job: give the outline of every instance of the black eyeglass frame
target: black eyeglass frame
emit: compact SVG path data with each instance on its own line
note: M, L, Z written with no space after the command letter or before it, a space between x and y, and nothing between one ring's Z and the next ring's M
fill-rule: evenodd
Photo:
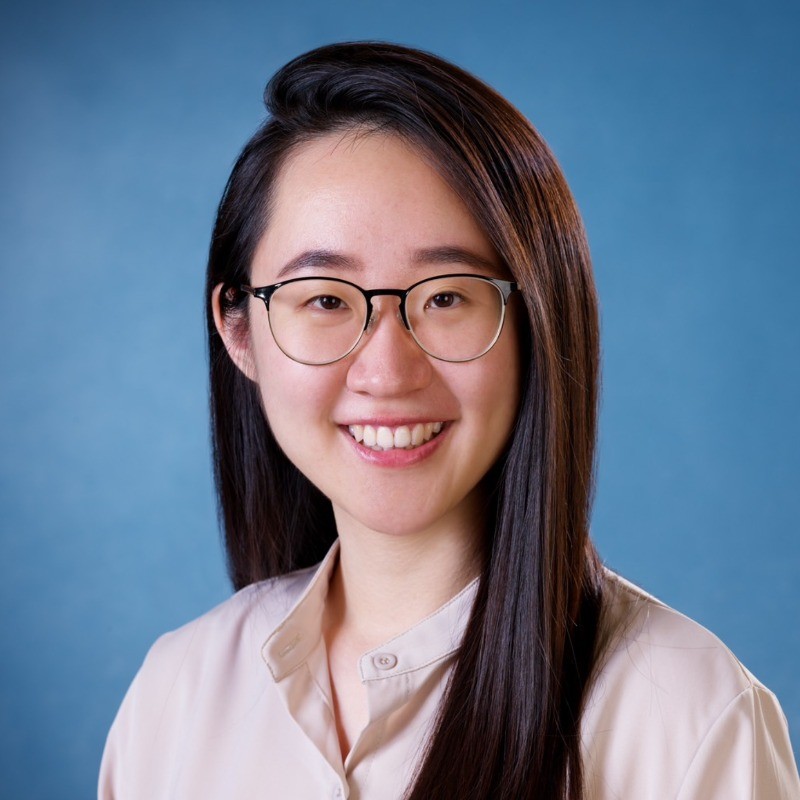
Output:
M289 284L314 280L323 280L346 285L358 290L365 299L367 312L362 330L352 346L342 356L323 362L311 362L298 359L285 351L275 335L270 321L270 329L277 345L286 356L299 363L314 366L324 366L344 359L358 347L373 318L375 311L372 301L377 296L391 296L399 298L399 311L402 322L416 343L425 353L433 358L450 363L465 363L481 357L490 351L501 335L504 326L506 306L512 293L520 290L516 282L470 273L450 273L434 276L421 280L404 289L386 288L367 290L352 282L343 279L321 276L304 276L261 287L254 287L244 284L239 285L239 290L263 301L267 310L269 320L269 303L272 296L279 288ZM488 346L480 353L465 359L446 359L432 353L421 344L409 322L406 309L406 298L417 287L428 282L451 278L475 278L491 284L499 291L502 301L500 319L496 334Z

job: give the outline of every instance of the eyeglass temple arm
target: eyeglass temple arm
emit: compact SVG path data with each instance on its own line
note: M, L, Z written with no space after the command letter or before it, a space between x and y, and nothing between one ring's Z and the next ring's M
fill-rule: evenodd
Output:
M507 281L499 279L494 279L493 282L500 290L503 298L504 305L507 304L511 294L516 291L521 291L517 283L512 281Z
M271 297L274 292L279 286L280 284L267 287L254 287L244 284L240 284L237 289L262 300L268 304Z

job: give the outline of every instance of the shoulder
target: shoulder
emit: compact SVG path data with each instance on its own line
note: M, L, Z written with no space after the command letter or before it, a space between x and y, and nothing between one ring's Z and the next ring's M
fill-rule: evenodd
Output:
M315 567L247 587L199 618L159 638L151 648L126 694L108 736L101 766L98 796L104 798L139 797L162 797L155 787L168 787L187 747L199 747L203 752L205 738L219 728L235 729L263 695L268 670L260 655L263 644L299 599L313 578Z
M776 792L781 785L796 787L796 774L784 716L773 694L761 684L714 634L614 573L607 570L605 607L601 629L601 652L595 677L587 699L583 727L590 777L602 782L608 791L595 790L598 797L653 796L654 786L659 797L758 798L791 796ZM756 786L760 779L770 789L765 793L750 793L741 787ZM759 761L752 754L761 747L766 758ZM717 786L707 786L701 782L713 779L723 781Z
M666 605L617 574L607 570L603 629L605 653L601 653L599 683L608 691L620 681L639 685L655 698L666 698L680 692L681 696L697 694L706 698L705 706L715 702L724 703L742 691L761 685L719 638L698 623Z
M265 640L282 621L301 596L314 576L316 566L247 586L203 615L175 630L162 635L153 645L148 653L137 677L139 681L145 680L151 672L161 680L179 670L207 671L215 661L223 661L228 669L233 664L245 664L254 653L257 657ZM234 658L237 654L246 655L244 660Z
M165 634L155 643L153 651L157 652L178 649L199 639L240 638L243 632L268 633L286 616L310 583L318 567L311 567L247 586L201 616L177 629Z

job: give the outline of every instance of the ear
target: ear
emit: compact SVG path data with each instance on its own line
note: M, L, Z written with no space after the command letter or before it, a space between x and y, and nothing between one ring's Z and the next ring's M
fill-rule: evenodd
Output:
M231 359L246 377L256 382L257 376L250 342L249 327L246 319L243 315L229 312L227 314L223 312L222 307L223 303L222 292L224 284L220 283L214 288L211 298L212 311L216 328Z

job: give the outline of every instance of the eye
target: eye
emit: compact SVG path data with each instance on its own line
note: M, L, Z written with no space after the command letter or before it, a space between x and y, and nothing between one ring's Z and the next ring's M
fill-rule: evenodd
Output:
M459 305L463 302L463 297L455 292L441 292L432 295L426 304L426 308L443 309L453 308Z
M344 300L333 295L319 295L308 300L307 306L315 310L334 311L346 308L346 304Z

